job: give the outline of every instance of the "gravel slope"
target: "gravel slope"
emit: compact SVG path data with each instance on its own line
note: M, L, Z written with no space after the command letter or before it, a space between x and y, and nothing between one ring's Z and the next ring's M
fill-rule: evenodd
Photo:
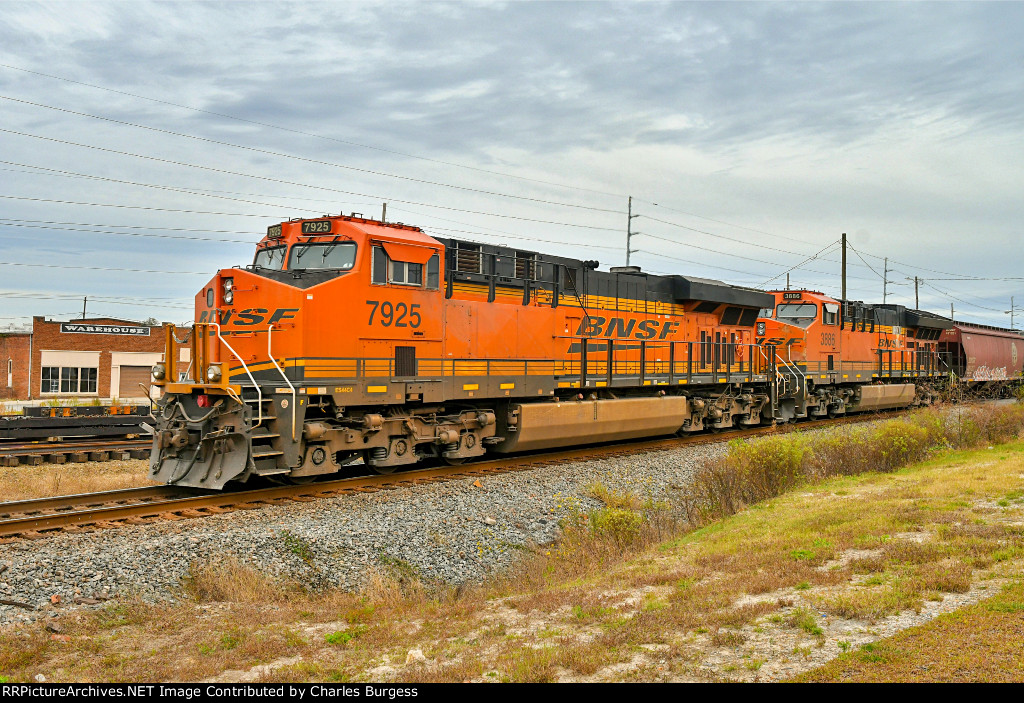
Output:
M566 464L484 478L455 481L165 523L58 536L47 539L0 545L0 563L10 567L0 575L0 599L16 600L38 607L38 611L0 605L0 623L39 617L55 594L66 604L75 598L137 593L149 598L170 597L193 561L230 554L269 573L290 577L316 588L331 587L358 588L368 567L402 560L425 577L456 583L476 581L512 562L520 546L549 543L556 537L558 520L572 510L596 507L600 504L585 493L596 480L613 489L629 489L641 496L661 494L669 485L686 484L696 463L726 451L725 442L590 462Z

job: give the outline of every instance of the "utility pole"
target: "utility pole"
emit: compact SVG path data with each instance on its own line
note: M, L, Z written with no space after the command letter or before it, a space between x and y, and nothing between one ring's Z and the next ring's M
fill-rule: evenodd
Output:
M1011 317L1011 329L1016 329L1014 325L1015 310L1014 297L1011 297L1011 306L1010 310L1006 311L1005 310L1005 314L1009 314Z
M842 233L842 246L841 293L841 300L846 302L846 292L847 290L846 285L847 263L847 237L846 233Z
M629 195L628 202L627 234L626 251L626 266L630 266L630 254L632 253L631 244L631 238L635 233L633 232L631 227L633 219L640 216L632 214L632 197Z
M954 305L951 301L950 306L950 317L951 321L955 319L954 316Z
M86 319L86 314L87 296L83 298L83 303L82 320Z
M790 275L787 271L786 278L786 290L790 290Z
M919 279L916 275L914 278L915 292L915 309L920 309L919 302Z
M888 272L887 261L887 256L884 260L883 290L883 304L885 304L887 300L887 287L888 281L887 276Z
M386 222L386 212L387 204L385 201L382 206L382 211L381 222Z

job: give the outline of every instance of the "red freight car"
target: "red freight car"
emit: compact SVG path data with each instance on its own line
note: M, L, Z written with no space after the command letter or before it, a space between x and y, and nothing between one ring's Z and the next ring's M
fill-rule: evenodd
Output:
M982 325L957 322L953 328L944 331L940 339L940 353L948 356L951 369L963 380L973 382L1002 381L1020 379L1024 374L1024 336L1019 331Z

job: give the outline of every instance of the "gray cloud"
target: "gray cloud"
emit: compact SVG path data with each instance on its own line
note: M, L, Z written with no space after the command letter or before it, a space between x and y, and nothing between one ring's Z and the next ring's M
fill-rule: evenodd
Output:
M768 278L848 230L867 251L918 267L995 276L1015 274L1005 252L1016 245L1022 208L1020 97L1024 6L1016 3L459 3L253 3L6 3L0 26L0 62L294 130L380 147L383 151L266 128L0 68L0 93L186 133L365 168L537 198L623 209L624 199L505 178L394 154L400 152L638 197L638 212L755 244L780 245L794 254L775 252L641 219L640 229L681 243L639 238L643 265L747 282ZM0 134L3 159L151 183L245 194L232 196L276 205L262 206L86 180L0 172L4 195L265 215L267 219L0 201L3 217L135 225L259 231L276 217L354 209L373 213L382 198L408 222L490 233L474 237L528 246L510 235L537 238L533 248L579 254L571 243L621 247L623 235L398 204L398 200L618 229L625 217L486 196L255 154L1 102L5 128L372 196L365 197L179 167ZM118 263L126 267L211 271L249 258L245 247L73 233L0 229L5 260ZM73 270L45 279L35 272L0 270L4 290L110 291L112 278ZM125 275L117 279L118 290L189 299L203 278ZM955 285L983 307L999 308L1017 283ZM863 266L855 271L862 298L880 295L880 279ZM795 239L787 240L652 207L651 202ZM835 278L802 272L808 286L835 287ZM32 314L25 305L0 299L0 314ZM978 309L979 319L1001 323L1002 314ZM602 250L597 257L617 264L622 252ZM943 310L949 302L930 292L928 302ZM895 276L925 274L906 265ZM834 271L835 263L817 262L811 268Z

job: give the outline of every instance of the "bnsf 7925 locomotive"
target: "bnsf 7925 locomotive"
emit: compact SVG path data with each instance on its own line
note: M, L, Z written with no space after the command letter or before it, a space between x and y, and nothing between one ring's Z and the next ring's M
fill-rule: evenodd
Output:
M942 374L934 342L948 325L942 318L899 308L838 302L810 291L768 293L699 278L649 275L634 267L598 271L594 262L426 236L419 228L356 217L334 216L270 226L250 266L222 270L198 293L189 362L178 360L169 328L165 360L154 368L155 383L163 388L151 462L152 476L168 483L211 488L261 475L304 481L359 460L383 473L429 458L456 463L490 452L503 453L788 420L801 417L907 405L927 399L928 381Z

